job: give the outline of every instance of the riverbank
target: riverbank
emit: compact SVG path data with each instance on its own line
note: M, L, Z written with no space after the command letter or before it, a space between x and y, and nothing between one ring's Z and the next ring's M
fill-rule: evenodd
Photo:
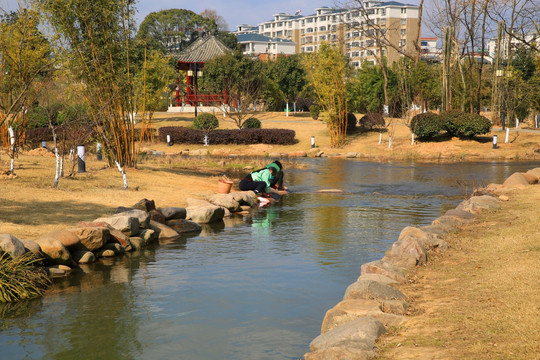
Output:
M473 222L447 237L449 250L436 256L426 266L418 267L411 277L412 281L399 288L408 295L412 308L406 322L381 337L378 344L381 359L537 359L540 352L540 330L538 326L540 320L538 282L540 275L540 250L538 232L538 208L540 201L540 185L533 185L510 193L508 202L502 202L500 210L482 214Z

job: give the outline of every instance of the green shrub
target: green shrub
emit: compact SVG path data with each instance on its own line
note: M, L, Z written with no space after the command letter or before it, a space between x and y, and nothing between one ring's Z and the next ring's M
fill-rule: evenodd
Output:
M260 129L261 127L261 122L257 118L253 117L245 121L242 127L242 128L247 129Z
M211 144L257 144L288 145L294 144L298 141L295 138L295 131L286 129L228 129L218 130L211 131L208 135L208 139ZM205 133L201 130L177 126L161 127L158 131L159 140L166 143L167 135L170 135L171 141L176 144L200 144L203 140Z
M320 110L319 106L314 104L309 107L309 111L312 118L312 119L317 120L319 119L320 111Z
M425 140L430 139L438 135L445 130L443 117L434 113L428 112L419 114L413 117L409 126L411 130L419 139L423 139Z
M368 113L362 117L359 121L359 126L365 129L367 129L371 130L375 128L380 129L384 128L386 124L383 115L379 113Z
M452 136L463 138L469 138L478 135L487 134L491 129L491 124L490 120L478 114L465 113L455 110L444 112L441 116L443 118L445 130Z
M194 127L199 130L208 131L216 129L219 125L219 124L218 120L216 116L210 113L202 113L196 117L193 123Z
M347 131L348 133L354 131L356 128L357 120L356 116L352 113L351 112L347 114Z

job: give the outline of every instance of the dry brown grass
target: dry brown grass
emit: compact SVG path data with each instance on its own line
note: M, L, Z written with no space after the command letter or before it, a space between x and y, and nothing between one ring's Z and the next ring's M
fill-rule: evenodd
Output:
M312 120L308 113L300 113L296 116L286 117L284 113L269 112L255 115L261 120L263 128L283 128L295 130L298 143L286 146L270 146L266 152L277 152L286 153L309 150L311 143L311 136L315 136L316 145L327 153L343 153L352 152L361 153L364 158L375 160L401 160L414 159L432 161L456 161L479 160L512 159L540 159L540 154L533 151L540 148L540 133L534 134L522 132L518 134L511 132L509 142L504 145L504 133L500 131L480 137L474 140L460 140L456 138L437 142L417 142L411 145L411 133L403 119L392 119L393 125L390 132L395 133L391 149L388 149L388 132L383 132L382 142L379 146L379 132L357 132L348 136L346 145L340 149L330 149L330 139L327 128L324 122L317 120ZM192 126L193 114L156 113L154 125L157 128L164 126ZM168 147L164 143L148 144L149 148L171 152L177 152L186 148L193 149L199 149L204 145L185 145L179 144ZM231 119L224 119L217 113L221 129L231 129L236 127ZM238 145L226 146L237 154L246 150L246 146ZM492 150L492 137L497 133L499 140L499 149ZM223 149L223 145L209 145L208 150ZM362 114L357 114L358 119Z
M472 224L449 237L450 250L416 272L416 282L402 290L411 297L416 313L404 326L383 337L379 344L382 359L538 359L540 352L540 293L539 288L540 268L540 246L538 234L538 205L540 201L540 184L514 195L501 211L484 215Z

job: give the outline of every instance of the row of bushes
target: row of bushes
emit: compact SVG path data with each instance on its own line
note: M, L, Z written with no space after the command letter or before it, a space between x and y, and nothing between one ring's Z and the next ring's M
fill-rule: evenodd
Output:
M64 140L79 143L85 145L94 141L97 135L93 127L89 125L81 125L73 126L69 124L64 124L56 127L57 141L62 141ZM40 127L40 128L27 129L26 133L25 144L31 147L36 147L40 146L42 141L53 142L53 133L49 127Z
M457 110L445 112L437 114L429 112L420 114L413 117L409 126L412 132L420 139L428 140L435 137L443 133L462 138L470 138L475 136L489 133L491 128L491 122L486 118L478 114L465 113Z
M215 130L208 132L202 130L177 126L163 127L159 129L159 141L167 142L167 135L170 135L170 138L173 143L196 144L202 144L206 133L208 136L208 142L211 144L255 144L260 143L278 145L289 145L295 143L295 131L284 129L257 129Z
M208 113L202 113L195 118L193 124L194 128L196 129L208 131L218 128L219 122L217 118L214 114ZM248 129L261 129L261 121L254 117L251 117L244 121L241 128Z

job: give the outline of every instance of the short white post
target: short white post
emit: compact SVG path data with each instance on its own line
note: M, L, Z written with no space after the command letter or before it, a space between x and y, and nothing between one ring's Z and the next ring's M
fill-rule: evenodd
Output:
M414 141L416 140L414 140L415 136L413 132L411 135L411 145L414 145Z
M206 133L204 136L204 141L203 139L204 143L204 146L208 146L208 136Z
M167 144L168 146L172 146L171 139L170 135L168 135L166 136Z
M380 132L379 141L379 146L381 144L382 140L382 132Z
M515 121L515 125L516 129L517 129L519 125L519 121L516 117Z
M392 144L392 137L389 137L388 149L390 149Z
M315 146L315 136L311 136L311 148L314 148Z
M493 138L493 149L497 149L497 142L498 138L497 135L494 135Z
M289 104L287 101L286 106L286 117L290 116L289 115Z
M86 172L85 165L85 146L83 145L79 145L77 146L78 166L78 173L84 173Z
M507 126L506 130L505 143L508 143L509 141L509 129Z

